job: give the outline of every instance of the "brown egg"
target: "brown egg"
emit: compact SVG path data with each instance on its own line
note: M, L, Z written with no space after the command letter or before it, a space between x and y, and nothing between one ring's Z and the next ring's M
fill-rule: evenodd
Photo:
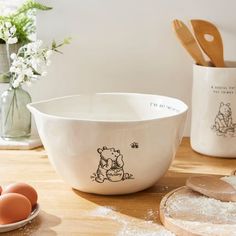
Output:
M14 183L7 186L6 189L3 190L2 195L8 193L16 193L21 194L28 198L31 203L32 208L34 207L37 202L37 198L38 198L36 190L31 186L25 183Z
M25 219L30 215L31 211L31 204L29 200L24 196L20 194L14 193L9 193L0 196L0 224L7 224L17 222Z

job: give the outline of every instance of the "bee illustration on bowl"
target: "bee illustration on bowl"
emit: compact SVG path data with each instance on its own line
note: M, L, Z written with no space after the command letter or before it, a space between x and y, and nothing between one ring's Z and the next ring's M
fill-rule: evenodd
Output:
M134 142L130 144L131 148L135 149L139 148L139 144L136 142Z
M117 182L122 181L128 179L134 179L132 174L126 173L125 174L124 167L124 163L123 156L120 152L120 150L116 150L115 148L109 148L105 146L102 148L98 148L97 151L99 154L100 159L96 173L92 173L94 174L90 178L99 183L103 183L106 180L113 182Z

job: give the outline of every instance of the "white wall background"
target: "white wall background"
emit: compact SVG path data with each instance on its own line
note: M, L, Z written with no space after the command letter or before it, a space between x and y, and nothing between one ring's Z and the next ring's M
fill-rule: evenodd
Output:
M34 101L53 97L86 92L109 92L114 91L150 93L172 96L181 99L190 106L191 102L192 68L192 61L176 39L171 27L171 22L175 17L186 21L193 18L200 18L210 20L218 26L223 38L225 46L225 58L236 60L236 0L230 0L225 1L219 0L112 0L41 0L42 3L53 6L53 10L49 12L42 12L38 14L38 37L48 42L52 39L60 40L70 35L73 39L72 44L63 49L65 55L57 55L52 58L53 62L48 71L48 77L33 85L30 89ZM189 135L190 119L188 119L185 135Z

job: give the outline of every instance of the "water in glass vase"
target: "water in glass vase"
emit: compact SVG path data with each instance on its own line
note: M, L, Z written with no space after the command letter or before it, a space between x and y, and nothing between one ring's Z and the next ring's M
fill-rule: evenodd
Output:
M31 114L27 108L26 105L31 102L31 97L29 93L20 87L14 88L11 85L10 88L1 95L1 138L9 140L20 139L25 138L30 136L31 130Z

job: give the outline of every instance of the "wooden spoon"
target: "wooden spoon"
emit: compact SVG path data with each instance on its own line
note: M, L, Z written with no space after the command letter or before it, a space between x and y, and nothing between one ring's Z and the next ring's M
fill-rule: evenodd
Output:
M182 21L176 19L176 20L173 21L173 27L175 32L181 43L184 47L189 53L198 65L208 66L208 64L205 60L201 51L195 39L192 34L187 27Z
M209 197L217 199L223 201L229 201L236 202L236 190L230 183L223 180L219 178L211 176L196 176L194 177L190 177L186 182L186 186L187 186L193 190L198 192ZM227 178L235 178L230 180L236 182L236 176L231 176Z
M221 36L216 26L209 22L202 20L191 20L191 22L194 32L196 38L199 44L208 57L211 59L213 65L217 67L225 67L224 58L223 48L223 44ZM211 39L207 40L207 36L211 37Z

